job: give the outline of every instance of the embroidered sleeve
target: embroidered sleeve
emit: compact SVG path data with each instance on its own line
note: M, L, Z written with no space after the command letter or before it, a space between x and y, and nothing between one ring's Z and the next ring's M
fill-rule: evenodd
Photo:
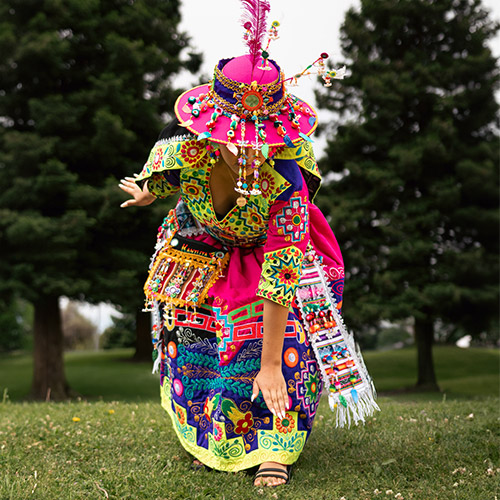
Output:
M165 198L177 193L180 189L179 172L178 170L171 172L154 173L148 180L148 191L157 198Z
M203 141L198 141L190 136L159 140L152 149L146 162L141 172L135 179L136 182L148 180L148 189L155 197L164 198L178 192L180 188L180 170L185 167L191 167L196 164L202 167L208 162L208 155Z
M271 208L267 243L264 247L264 260L259 285L256 293L260 296L287 307L291 304L301 273L301 267L307 245L309 241L309 218L307 188L305 184L300 191L295 191L287 201L279 200Z

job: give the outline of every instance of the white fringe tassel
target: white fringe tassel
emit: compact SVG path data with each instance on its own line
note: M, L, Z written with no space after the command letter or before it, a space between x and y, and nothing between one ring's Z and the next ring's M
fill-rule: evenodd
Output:
M155 360L153 365L152 374L158 373L160 364L161 362L161 356L162 342L158 342L157 348L157 352L158 354L156 360Z
M376 411L381 411L375 400L376 394L373 382L367 370L358 344L355 340L353 334L349 333L338 310L336 301L325 278L324 270L319 262L315 259L314 267L321 282L325 297L331 303L331 311L335 322L354 362L362 381L354 390L357 394L357 401L352 397L352 392L342 391L342 395L346 406L342 404L338 393L329 393L329 406L336 416L336 427L350 426L353 422L356 426L360 422L364 423L366 418L371 416ZM329 386L329 378L326 373L324 365L321 360L321 356L313 335L309 340L318 361L318 365L327 391ZM296 297L303 314L305 317L304 306L299 293ZM325 334L330 337L329 332Z
M360 422L364 423L366 418L372 416L375 410L380 411L380 409L375 400L374 396L370 390L366 390L361 393L358 390L358 402L356 403L350 394L343 395L347 402L347 407L338 402L334 394L329 394L329 404L331 409L336 415L336 427L343 427L347 424L349 428L353 422L356 426Z

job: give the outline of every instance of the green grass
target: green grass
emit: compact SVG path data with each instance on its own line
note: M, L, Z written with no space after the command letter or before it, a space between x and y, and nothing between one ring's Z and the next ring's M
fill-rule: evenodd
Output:
M480 401L454 401L417 403L403 402L383 397L379 401L382 410L364 426L341 430L334 427L332 415L323 400L311 437L294 470L291 485L274 490L253 488L251 477L243 473L233 474L190 470L190 459L179 444L166 414L157 403L89 402L65 403L0 403L0 499L5 500L139 499L152 500L217 499L234 500L258 499L317 500L370 500L395 499L398 493L408 500L493 500L498 493L499 463L498 398L486 398ZM382 492L379 496L373 492L377 489Z
M243 473L232 474L190 470L190 459L179 444L167 415L160 406L157 375L151 375L151 363L130 363L131 350L91 353L70 353L65 356L66 373L71 386L87 399L64 403L32 403L19 401L28 394L31 378L31 357L20 355L0 358L0 392L7 388L9 397L0 406L0 500L142 499L147 500L215 499L220 500L271 499L296 500L395 500L398 493L406 500L498 500L500 471L498 351L436 347L435 358L438 381L445 394L402 394L380 397L379 404L382 410L364 425L348 429L336 429L325 399L321 402L314 430L294 470L292 484L275 490L252 488L252 478ZM380 393L387 393L415 383L415 350L365 352L365 360Z
M130 361L133 352L130 348L110 351L70 352L65 354L65 370L68 381L72 389L86 399L110 401L114 400L135 401L158 400L158 376L151 374L152 362L135 363ZM9 397L12 401L18 401L27 397L30 391L32 376L32 359L30 355L21 354L12 356L5 356L0 358L0 391L7 389Z
M456 398L470 398L486 396L499 396L500 386L500 351L496 349L487 349L475 348L463 349L453 346L435 346L433 354L437 380L440 387L447 397ZM367 366L373 377L378 392L394 391L406 387L414 385L416 381L417 366L416 351L413 347L407 349L388 351L368 352L364 355ZM423 398L427 399L429 395L423 394ZM415 395L411 394L409 398L414 399ZM440 394L435 397L441 398Z

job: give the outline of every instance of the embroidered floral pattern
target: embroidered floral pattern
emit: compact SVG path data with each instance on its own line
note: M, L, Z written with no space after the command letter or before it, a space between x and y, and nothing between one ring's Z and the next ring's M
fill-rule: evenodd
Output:
M278 275L278 279L282 282L288 285L293 285L298 282L300 278L300 274L297 268L290 265L289 266L285 266L279 271Z
M211 416L213 409L213 404L210 399L211 398L207 397L204 404L203 409L204 415L208 422L211 422Z
M161 140L157 142L150 152L148 159L141 172L136 179L136 181L147 179L154 173L158 173L174 169L179 169L185 165L196 163L198 167L202 168L208 164L208 155L203 144L194 139L188 139L184 138L183 140Z
M199 142L191 140L192 141L187 141L183 143L181 149L180 154L184 162L191 164L197 163L204 154L206 154L205 150Z
M257 291L257 295L267 298L284 306L288 307L292 301L296 286L300 278L300 266L303 258L303 254L301 250L294 246L285 248L270 252L265 253L261 277Z
M251 412L247 410L244 414L242 411L231 399L224 399L221 405L221 409L223 413L234 425L234 433L239 435L248 433L254 425L254 420Z
M251 281L247 291L242 279L242 295L248 291L248 299L233 307L223 293L214 296L206 317L199 314L195 323L181 327L165 320L165 357L161 365L163 381L162 403L172 417L175 430L185 448L209 466L222 470L239 470L267 461L294 463L303 448L311 427L321 388L319 373L311 373L308 361L314 362L314 354L308 347L297 306L291 309L285 334L283 372L288 383L289 409L283 419L274 418L260 396L253 404L250 400L253 381L259 369L262 343L262 307L253 304L263 304L263 300L255 296L256 281ZM290 187L295 181L292 175L290 182L267 162L262 165L259 180L262 196L249 196L244 207L235 206L223 218L216 216L209 188L211 166L204 142L188 137L155 145L142 174L142 179L149 179L148 186L163 198L181 190L181 197L187 212L215 238L230 246L249 247L265 245L261 280L256 293L286 306L291 304L301 273L301 265L308 237L307 186L292 194ZM276 157L284 152L309 173L303 178L308 182L315 175L312 151L308 146L299 145L295 148L281 148ZM179 321L183 321L186 313L177 311ZM255 251L261 263L262 248ZM175 343L168 343L176 337Z
M276 186L276 181L269 171L265 171L261 173L259 178L260 184L260 189L264 197L268 198L269 194L275 190Z
M213 432L213 436L215 440L215 441L219 441L222 439L223 433L221 426L217 423L214 424Z
M292 431L295 426L295 423L292 416L288 413L286 413L284 418L282 419L277 418L276 421L276 426L277 430L281 433L286 434Z
M254 420L253 420L251 412L247 412L242 419L238 420L235 427L234 432L237 434L244 434L248 433L253 426L254 424Z
M157 170L160 168L162 161L162 152L159 148L154 154L154 156L152 162L152 166L153 170Z

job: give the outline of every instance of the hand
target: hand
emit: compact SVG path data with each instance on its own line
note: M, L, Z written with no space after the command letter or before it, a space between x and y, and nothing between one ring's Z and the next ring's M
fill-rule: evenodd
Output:
M156 198L148 191L147 187L147 183L145 183L142 190L136 183L132 177L126 177L120 181L119 187L124 191L133 197L121 204L120 207L125 208L131 206L146 206L151 204Z
M273 414L281 419L285 417L285 413L288 408L288 404L289 400L285 380L282 373L281 367L277 366L273 368L261 368L254 380L251 401L253 402L261 390L266 405Z

